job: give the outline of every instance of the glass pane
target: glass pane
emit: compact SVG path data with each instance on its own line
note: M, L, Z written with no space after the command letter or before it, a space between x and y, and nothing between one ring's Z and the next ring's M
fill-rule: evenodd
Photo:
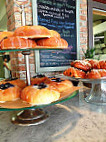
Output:
M105 60L106 56L106 11L99 10L97 9L93 9L93 29L94 43L94 47L96 48L95 53L98 58L102 59L104 58Z

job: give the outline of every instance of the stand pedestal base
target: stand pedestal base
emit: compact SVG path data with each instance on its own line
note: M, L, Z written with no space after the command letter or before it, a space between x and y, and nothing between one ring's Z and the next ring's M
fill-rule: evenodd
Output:
M47 113L40 109L32 109L28 110L25 110L20 112L15 115L17 116L13 116L12 119L12 123L15 124L22 126L25 126L38 125L45 122L48 118L49 116L48 117Z
M86 102L92 103L98 105L106 105L106 81L102 81L98 83L92 83L92 88L89 95L85 98Z

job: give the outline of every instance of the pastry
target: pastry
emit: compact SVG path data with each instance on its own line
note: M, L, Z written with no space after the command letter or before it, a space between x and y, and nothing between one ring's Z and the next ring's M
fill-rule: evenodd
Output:
M17 78L9 78L11 79L6 79L5 81L6 83L10 83L17 86L22 89L26 86L26 85L25 81Z
M50 37L51 35L50 31L45 27L43 26L37 25L33 25L35 26L22 26L17 28L14 32L14 36L18 36L28 38L41 38Z
M106 69L106 60L101 60L99 61L100 69Z
M80 69L84 71L89 71L91 68L91 64L87 62L89 61L82 60L76 60L71 62L71 66L76 68L79 69Z
M17 37L9 37L7 38L3 40L2 39L1 45L1 49L21 49L32 48L36 47L36 42L34 40L21 38Z
M31 78L31 85L38 84L39 84L46 81L47 79L48 81L48 77L46 77L46 76L42 74L38 74L36 75Z
M94 69L89 72L87 72L86 78L91 79L99 79L103 77L106 77L106 70L102 69Z
M0 84L0 102L11 101L13 101L20 98L21 89L17 86L14 85L10 83L5 83L7 84Z
M86 73L83 71L79 69L73 68L75 67L71 67L67 69L62 73L66 76L68 76L78 78L85 78L86 77Z
M1 41L6 37L14 36L13 35L14 32L8 31L3 31L5 32L0 32L0 41Z
M57 89L52 86L42 83L38 85L37 84L25 87L22 91L21 94L21 98L22 100L27 102L33 105L37 105L48 104L59 99L60 95L60 94Z
M60 35L57 31L53 30L50 30L51 36L52 37L60 37Z
M41 39L37 40L37 44L38 46L42 46L46 48L47 47L53 48L51 47L56 48L58 47L59 49L59 47L62 48L67 48L68 46L68 45L67 41L59 37L53 37L49 38Z
M60 78L54 78L56 77L52 78L51 77L49 84L53 86L58 89L58 90L60 93L66 90L71 88L72 86L73 88L73 85L71 81Z
M90 63L92 69L100 69L100 65L98 60L90 59L89 59L84 60L89 62L87 63Z

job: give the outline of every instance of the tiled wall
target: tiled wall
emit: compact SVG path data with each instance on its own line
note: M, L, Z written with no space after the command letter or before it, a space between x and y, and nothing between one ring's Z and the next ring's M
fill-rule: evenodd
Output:
M80 58L84 57L83 56L82 47L85 51L87 47L87 36L88 38L87 33L87 0L80 0L80 16L79 20L80 30L80 51L79 55L80 53ZM6 0L7 13L8 19L8 30L15 30L16 28L21 26L21 12L20 8L16 6L15 0ZM14 77L25 78L25 69L24 56L19 52L17 52L12 53L14 52L10 53L12 66L11 65L12 69L12 76ZM26 16L26 25L32 24L32 9L31 0L29 6L30 7L25 8ZM35 73L35 66L34 57L34 53L32 53L30 57L30 65L31 75L32 77Z

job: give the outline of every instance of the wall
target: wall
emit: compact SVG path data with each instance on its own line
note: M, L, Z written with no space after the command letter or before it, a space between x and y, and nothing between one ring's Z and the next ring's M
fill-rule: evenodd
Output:
M7 17L6 13L5 0L0 0L0 31L6 31L7 29Z
M83 56L83 54L82 49L86 50L87 48L87 42L88 44L87 39L88 41L87 36L87 0L80 0L80 12L79 10L80 14L79 22L80 28L79 26L80 34L80 51L79 55L80 53L80 58L84 57ZM17 27L21 26L21 16L20 11L21 13L19 6L18 8L14 0L6 0L7 13L8 17L8 23L7 21L8 26L8 30L12 30L12 31L16 29ZM12 73L13 77L19 77L23 79L24 77L25 79L25 68L24 57L20 52L16 53L18 52L14 52L10 54L11 58L12 68ZM31 0L30 2L30 6L25 9L26 13L26 25L32 24L32 9ZM35 68L34 57L34 53L32 53L30 57L30 65L31 75L32 77L35 73Z

